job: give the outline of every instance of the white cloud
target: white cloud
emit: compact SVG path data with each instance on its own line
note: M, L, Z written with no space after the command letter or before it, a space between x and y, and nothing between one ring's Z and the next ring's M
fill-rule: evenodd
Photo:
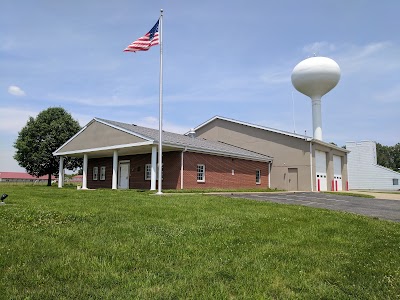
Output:
M0 149L2 154L0 157L0 164L1 168L0 171L7 172L25 172L25 169L19 166L18 163L13 157L15 153L15 150L11 145L6 148L2 149Z
M372 43L365 46L360 49L361 50L358 56L359 58L367 57L381 51L386 49L391 46L391 43L389 42L380 42L378 43Z
M13 86L13 85L8 87L8 93L15 96L24 96L26 95L24 91L19 87L17 86Z
M380 42L378 43L373 43L362 46L354 45L348 45L343 47L337 54L337 60L342 69L347 73L364 72L384 72L396 69L400 67L400 63L392 56L392 51L394 47L390 42Z
M344 76L356 73L361 75L364 78L374 76L378 76L378 74L386 73L400 70L400 63L398 56L400 49L399 45L390 41L382 41L369 43L364 45L347 43L337 44L331 43L324 41L317 41L303 47L303 52L308 53L310 57L314 53L318 56L327 56L333 58L339 65Z
M145 124L149 124L154 125L152 126L158 125L158 118L151 116L149 116L142 119L142 120Z
M15 108L0 108L0 132L13 133L18 133L26 124L30 116L35 117L39 113L31 111Z
M286 83L290 82L291 78L291 70L287 69L289 70L267 70L260 78L262 82L273 85L274 84L279 84Z
M81 127L85 126L86 125L96 116L83 114L71 112L72 111L68 111L68 113L70 113L73 119L78 121Z
M134 123L140 126L156 129L160 128L159 127L159 121L158 117L150 116L141 119ZM163 130L171 132L176 133L182 134L187 132L190 128L191 127L187 127L179 125L166 121L163 120Z
M157 101L156 97L143 98L123 99L119 97L115 96L110 96L109 98L99 97L74 97L51 94L49 93L48 98L54 101L58 101L70 103L74 103L83 105L101 107L110 107L133 106L141 106L146 105L150 103L154 103Z
M9 37L3 37L5 36L1 37L0 38L0 51L11 51L15 48L16 44L14 39Z
M311 44L307 45L303 47L303 52L304 52L310 56L314 55L314 54L318 56L325 56L325 53L329 53L336 50L336 46L334 44L327 42L324 41L320 42L315 42Z
M164 130L175 133L182 134L183 134L189 131L193 126L183 126L172 123L168 122L165 122L165 126L163 123L163 130Z
M399 102L400 104L400 84L396 86L395 86L390 89L383 92L375 95L375 99L383 103L390 103Z

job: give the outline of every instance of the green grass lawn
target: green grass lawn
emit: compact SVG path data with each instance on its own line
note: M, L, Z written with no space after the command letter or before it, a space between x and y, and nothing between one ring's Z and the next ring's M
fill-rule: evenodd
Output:
M0 299L386 299L400 299L400 224L356 215L306 207L200 195L169 195L159 196L132 191L114 191L110 190L80 191L70 188L19 186L4 186L0 192L9 194L5 205L0 207Z
M356 197L369 198L375 198L374 196L370 195L357 193L347 192L333 192L327 191L322 193L330 194L346 196Z

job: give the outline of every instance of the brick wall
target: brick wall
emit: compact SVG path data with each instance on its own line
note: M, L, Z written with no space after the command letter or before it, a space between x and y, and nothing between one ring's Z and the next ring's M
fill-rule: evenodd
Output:
M112 157L108 158L97 158L89 159L88 164L88 169L87 186L94 189L101 188L112 188ZM145 180L145 165L151 163L151 154L140 154L142 155L126 156L119 156L118 161L129 160L130 162L130 168L129 189L150 189L151 180ZM181 152L167 152L163 154L163 189L175 189L180 188L180 176ZM102 166L106 166L106 177L104 181L100 179L100 170ZM93 168L98 166L98 180L93 180Z
M99 158L97 159L89 159L88 161L87 180L87 187L91 189L104 188L112 188L112 158ZM105 180L100 180L100 171L102 166L106 167L105 172L106 170L106 173ZM94 167L98 167L98 176L97 180L93 180L93 169Z
M221 157L198 153L184 152L184 189L221 188L268 188L268 163L249 161L233 158ZM97 158L89 159L88 164L88 169L87 184L88 188L112 188L112 157L107 158ZM150 189L150 180L145 180L145 165L151 163L151 153L131 156L120 156L119 161L126 160L130 160L130 174L129 189ZM163 189L181 189L181 152L167 152L163 154ZM205 164L205 182L197 182L197 164ZM100 180L100 171L102 166L106 167L106 176L105 180ZM258 168L261 172L261 184L256 184L256 171ZM98 166L98 180L93 180L93 168Z
M213 188L268 188L268 163L264 162L258 162L226 157L220 157L211 155L196 153L184 152L184 180L183 189L190 189ZM205 164L205 182L197 182L197 164ZM256 171L257 169L261 171L261 184L256 184Z

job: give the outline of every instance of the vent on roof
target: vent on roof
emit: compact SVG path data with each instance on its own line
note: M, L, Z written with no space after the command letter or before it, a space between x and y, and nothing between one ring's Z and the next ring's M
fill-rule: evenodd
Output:
M191 128L187 135L188 136L192 138L195 138L196 137L196 133L193 128Z

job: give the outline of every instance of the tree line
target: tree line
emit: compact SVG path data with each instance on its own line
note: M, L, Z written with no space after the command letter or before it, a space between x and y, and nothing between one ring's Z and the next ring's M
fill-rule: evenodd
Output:
M376 143L377 162L379 166L380 165L398 172L400 171L400 143L398 143L393 146L389 146L381 145L380 143Z

